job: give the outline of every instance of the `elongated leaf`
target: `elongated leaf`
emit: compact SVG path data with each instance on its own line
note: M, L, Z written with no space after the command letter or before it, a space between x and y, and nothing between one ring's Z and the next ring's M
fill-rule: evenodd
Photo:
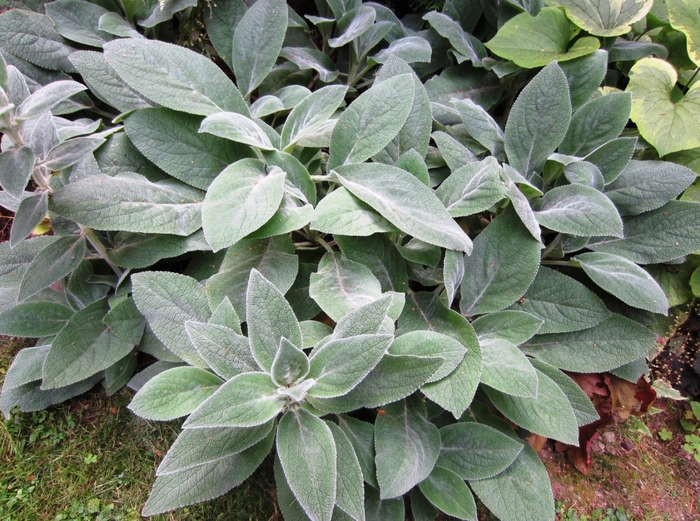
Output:
M432 191L411 174L398 168L385 165L356 164L337 168L337 174L343 186L364 202L371 206L399 229L427 243L459 251L471 252L471 241L453 220Z
M102 378L102 374L99 373L91 377L83 380L77 383L56 389L41 390L41 381L36 381L25 384L16 388L7 390L0 395L0 411L9 419L11 410L17 407L23 412L30 412L43 410L53 405L57 404L84 393L93 387Z
M368 205L361 201L353 195L344 187L340 187L323 198L314 209L311 225L312 229L336 235L358 236L366 236L383 232L393 231L394 227L385 219L377 213Z
M399 334L409 331L424 330L434 331L451 337L458 341L466 348L467 352L459 366L446 377L437 382L423 385L421 389L424 394L457 417L461 416L473 399L482 372L481 354L478 341L473 329L467 320L458 313L446 307L435 294L422 292L410 296L399 320Z
M233 45L232 64L240 91L247 96L259 85L272 69L279 55L283 43L288 21L287 7L285 2L281 0L263 0L249 8L239 22L233 34Z
M43 302L39 301L19 304L5 311L0 314L0 334L8 336L29 337L44 337L54 335L60 331L74 313L72 309L62 304L51 302Z
M126 133L138 150L154 163L172 176L198 188L206 189L217 175L230 164L244 157L248 157L250 153L243 147L212 135L198 133L200 118L163 108L140 110L129 116L126 121Z
M636 142L636 138L619 138L610 141L587 155L584 159L598 167L602 174L606 184L614 181L629 163L635 148Z
M183 428L247 427L254 427L263 424L276 417L285 405L285 400L277 391L277 387L266 373L253 372L239 374L220 387L192 413L184 423Z
M377 476L380 489L380 497L386 499L401 496L428 476L432 470L439 455L440 445L440 435L437 427L427 420L424 403L416 396L384 407L385 414L378 416L375 425L375 441Z
M487 209L506 196L500 175L501 169L496 160L491 156L482 161L477 161L459 168L452 173L439 187L436 194L452 217L460 217L475 214Z
M21 281L18 298L19 302L25 300L39 291L71 273L82 261L86 251L85 239L81 236L64 236L48 245L35 256L27 268Z
M144 508L142 514L147 516L165 512L187 505L212 499L225 493L246 480L262 462L274 444L274 430L271 430L267 437L244 451L234 454L188 469L158 477Z
M303 351L292 344L286 339L282 337L279 348L276 354L271 367L271 374L273 381L281 387L286 386L288 387L302 379L309 373L309 360L307 356Z
M69 59L89 86L91 91L102 100L123 112L152 106L128 87L126 83L121 79L107 62L101 53L90 51L79 51L72 53Z
M251 350L257 362L264 370L269 371L283 337L296 346L302 346L301 330L298 322L291 308L280 291L257 270L253 269L250 274L246 298L247 305L246 313Z
M109 12L104 7L80 0L59 0L46 5L46 13L52 21L61 35L68 39L85 45L102 48L103 43L112 39L111 35L98 29L100 17Z
M260 426L249 428L186 429L182 431L171 447L155 473L159 476L171 474L213 463L241 452L249 448L268 436L272 430L274 422L269 422Z
M537 397L518 397L504 394L488 387L484 389L494 406L510 420L517 424L537 434L573 445L578 445L578 424L573 410L565 394L552 380L542 373L536 370L539 383Z
M571 118L571 105L566 77L555 62L546 67L522 90L512 108L505 129L505 150L511 166L527 178L540 171L549 155L556 149L565 136Z
M232 329L222 325L206 324L199 322L187 321L185 325L188 336L202 358L218 375L227 380L242 373L259 371L259 367L252 355L248 339L237 333Z
M338 76L338 72L335 65L326 54L313 48L301 47L283 47L280 53L280 56L292 62L300 69L313 69L319 74L319 78L325 83L332 83Z
M207 280L207 288L212 305L218 306L224 297L228 297L240 318L246 316L246 294L250 272L254 268L258 270L282 292L286 293L292 286L296 278L299 267L299 259L294 253L294 249L290 239L284 236L259 240L243 240L228 249L217 272Z
M606 37L623 35L629 32L632 24L644 18L653 6L653 0L613 0L613 2L597 0L552 0L550 4L562 7L566 10L566 15L577 25L591 34Z
M334 129L331 137L330 156L328 166L329 170L347 163L358 163L364 161L380 151L395 137L405 122L412 107L415 94L413 78L409 75L401 75L374 86L359 97L343 112Z
M139 234L128 232L118 233L114 239L113 246L108 252L108 258L117 265L127 268L145 268L151 266L161 259L175 257L190 251L208 250L209 246L204 239L201 230L187 237L171 235L149 234Z
M529 445L525 444L521 452L511 466L497 475L488 479L470 481L469 485L479 498L490 510L503 519L516 519L520 521L537 521L553 518L554 514L554 499L552 495L550 480L545 467L537 454Z
M628 305L656 313L666 314L668 309L668 301L664 292L651 275L634 263L621 256L605 253L584 253L575 257L588 276L600 287L617 297Z
M605 193L615 204L622 215L636 215L659 207L673 199L689 186L695 180L696 176L692 170L677 164L664 161L640 161L632 160L617 178L606 187Z
M374 458L374 424L369 423L358 420L352 417L343 415L338 417L338 425L348 439L352 446L361 468L364 480L372 486L378 489L378 485L376 481L376 470Z
M319 398L332 398L346 394L360 383L380 361L394 338L389 335L361 335L343 339L332 340L319 349L315 350L310 362L311 367L307 377L316 381L309 391L309 395Z
M156 336L175 354L192 365L203 367L207 367L187 335L185 324L188 321L206 322L211 314L205 290L194 278L168 272L142 272L132 276L133 292L134 300L139 310L145 317Z
M30 147L24 147L14 148L4 151L0 156L0 185L7 193L16 198L20 198L28 183L33 170L35 159L34 153Z
M575 111L588 101L600 85L606 73L608 60L608 54L603 50L598 50L590 54L569 61L561 62L560 65L568 81L571 96L572 108Z
M429 378L428 382L433 382L438 381L452 373L461 363L467 350L460 342L446 335L430 331L412 331L399 336L392 344L388 352L395 355L433 356L446 358L444 364Z
M129 405L129 409L138 416L152 420L166 421L187 415L193 411L219 388L223 382L220 378L202 369L194 367L177 367L159 374L147 382L134 397Z
M133 344L125 341L114 335L102 320L109 309L106 299L101 299L75 313L53 341L43 369L42 389L53 389L63 387L83 380L109 367L131 352Z
M347 12L338 20L336 32L340 34L335 38L328 39L329 46L333 48L340 47L358 38L369 29L374 24L376 13L371 7L360 6Z
M172 184L161 184L153 183L137 175L112 177L104 175L97 175L69 184L56 192L51 199L51 210L57 214L98 230L117 230L147 233L161 233L188 236L201 227L202 203L191 197L186 198L181 190ZM196 191L191 195L198 195Z
M267 174L263 163L258 160L244 159L226 168L212 183L204 199L202 210L202 220L205 237L215 251L230 246L260 227L273 216L279 207L283 194L285 174L279 168ZM232 223L226 226L221 225L227 221Z
M533 398L538 396L538 379L535 370L521 351L514 345L506 340L500 339L480 339L482 359L482 371L481 382L507 395L520 397Z
M546 267L540 267L535 279L521 300L514 304L511 309L521 310L541 319L544 323L538 332L542 334L551 333L561 333L585 329L595 326L610 317L610 313L597 296L580 283L565 275Z
M531 338L539 331L545 321L529 313L518 311L507 310L482 316L475 320L472 325L480 341L484 340L503 339L517 345Z
M323 421L303 409L287 412L280 421L277 433L277 452L287 482L303 509L313 521L331 521L336 496L337 464L337 451L332 432Z
M513 211L507 210L493 221L477 238L474 243L474 250L471 256L465 258L465 275L461 288L460 308L463 314L470 316L502 310L523 295L534 279L539 265L539 243L526 233L522 224Z
M622 237L623 233L622 219L611 200L594 188L577 184L557 187L547 192L536 207L535 216L541 225L558 232L581 236L589 236L600 234Z
M700 231L696 225L700 216L700 204L687 201L671 201L660 208L624 219L625 238L602 237L592 239L587 246L591 250L620 255L638 264L647 264L667 262L696 251L700 248Z
M451 306L463 279L464 275L464 255L460 252L455 252L451 250L446 250L445 252L443 270L443 279L447 295L447 302L448 306Z
M282 130L282 148L284 149L294 144L305 136L319 129L333 114L343 101L348 88L339 85L323 87L306 98L291 111Z
M514 17L502 26L494 38L487 43L486 47L499 56L512 61L523 68L533 68L546 65L555 60L562 61L571 60L592 53L600 47L597 38L584 37L577 40L573 45L568 45L578 31L577 27L570 21L562 11L556 8L545 7L534 17L527 13L522 13Z
M455 51L458 63L468 60L475 64L481 64L482 59L487 58L487 52L483 44L476 38L463 30L460 24L445 14L433 11L423 16L424 20L428 21L432 28L442 36L447 38Z
M233 45L233 35L236 27L247 10L246 4L241 0L233 0L211 6L208 16L204 19L208 36L217 53L231 69L232 67Z
M655 58L644 58L636 63L630 71L630 81L626 90L632 92L632 109L630 117L637 125L640 134L656 148L661 156L674 152L694 148L700 146L700 133L694 123L700 111L700 85L694 83L682 97L675 87L677 80L677 72L668 62Z
M115 335L125 341L133 344L137 344L141 341L145 327L145 320L138 310L134 302L133 298L124 298L110 309L103 321Z
M0 15L0 49L40 67L52 70L61 70L67 72L76 72L67 58L74 51L59 34L48 17L44 15L21 9L11 9Z
M85 86L77 82L68 80L56 81L35 91L18 106L15 112L17 120L25 120L35 118L43 113L52 109L65 100L77 93L86 90Z
M477 518L476 504L472 495L468 487L462 478L452 471L442 467L436 466L428 477L419 484L420 490L431 503L442 511L449 515L466 520L473 520Z
M263 150L271 150L275 149L266 133L252 120L244 115L232 112L217 112L206 117L202 123L199 131L204 132L233 141L253 146Z
M599 415L590 399L577 383L564 373L550 365L536 359L530 359L532 364L539 372L544 374L556 383L564 393L569 401L572 407L579 426L583 426L593 422L599 419Z
M325 422L331 430L336 448L336 456L337 478L335 504L339 507L353 519L357 521L364 521L365 517L364 506L364 487L362 471L352 443L342 428L330 421Z
M502 130L491 116L481 107L468 98L464 100L455 100L451 103L456 109L472 137L491 152L497 158L502 159L504 156L504 141L505 137Z
M10 246L13 248L27 237L34 232L35 228L41 224L43 220L47 217L49 194L47 190L42 190L22 199L16 212L15 217L10 233Z
M403 292L407 286L408 281L404 262L393 243L380 234L375 234L369 238L361 239L344 236L333 236L346 258L367 266L374 275L380 282L382 291L396 291Z
M441 442L441 449L437 464L454 472L463 479L470 480L486 479L495 476L510 466L522 450L522 444L488 426L473 422L460 422L440 428Z
M471 99L488 111L499 99L502 88L497 76L489 71L474 68L466 64L455 67L449 67L425 83L425 87L430 101L446 104L453 99Z
M205 116L220 111L238 112L245 115L250 113L239 91L220 69L209 59L183 47L159 41L140 39L120 39L104 45L105 59L129 86L147 99L174 110Z
M528 354L549 364L562 369L577 372L599 372L610 371L641 357L654 346L655 336L651 331L634 321L615 314L596 326L585 330L570 333L551 335L538 335L523 345L522 349Z
M99 17L98 24L99 30L109 34L126 38L146 38L141 34L130 23L117 13L110 11Z
M382 294L381 285L368 268L356 262L350 260L341 254L333 253L327 253L321 260L317 272L311 275L310 295L328 315L336 321L351 311L380 298Z

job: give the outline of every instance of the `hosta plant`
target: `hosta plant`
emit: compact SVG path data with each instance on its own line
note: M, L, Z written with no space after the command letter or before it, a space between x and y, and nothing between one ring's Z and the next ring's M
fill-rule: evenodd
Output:
M0 123L3 135L0 159L0 205L16 213L10 240L0 246L0 334L39 338L36 346L20 351L5 377L0 403L3 413L41 409L101 384L109 394L127 385L136 392L130 410L148 420L184 419L183 431L161 463L145 516L217 497L243 482L272 453L280 509L287 520L404 520L408 497L413 520L433 519L439 511L461 519L477 519L474 493L500 520L553 520L554 503L546 470L524 437L530 433L578 446L579 428L598 419L594 406L567 373L609 372L635 383L645 372L670 308L681 303L675 269L700 248L700 204L678 198L696 179L691 168L659 158L628 121L639 99L632 74L631 93L622 91L630 62L667 47L633 38L641 19L655 23L645 1L633 16L589 28L578 3L446 0L443 10L401 20L384 5L356 0L317 0L315 12L301 16L280 0L205 2L127 2L62 0L22 3L0 15ZM521 38L515 30L536 32L542 38ZM190 36L203 23L208 38Z

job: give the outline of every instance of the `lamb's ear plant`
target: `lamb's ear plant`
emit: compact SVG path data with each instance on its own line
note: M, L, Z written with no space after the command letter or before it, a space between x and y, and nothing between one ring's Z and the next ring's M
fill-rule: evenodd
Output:
M700 205L683 192L695 182L694 161L670 155L688 144L672 135L664 142L636 116L649 100L644 74L671 70L657 58L667 51L661 35L686 30L669 1L670 21L638 2L629 17L591 26L577 3L446 0L443 10L401 22L385 5L357 0L316 0L317 12L301 16L280 0L208 2L96 2L59 0L33 10L13 9L0 15L1 205L16 213L10 240L0 245L0 334L38 338L37 346L20 351L5 377L0 403L2 412L39 410L101 384L111 394L127 384L137 392L129 408L150 421L184 418L182 433L162 461L144 515L160 513L219 496L246 480L272 452L280 509L287 520L404 520L407 497L415 520L432 520L439 511L461 519L476 519L475 494L500 520L553 520L554 504L547 472L522 435L529 432L578 446L580 428L599 417L588 398L565 372L609 372L637 382L668 323L679 285L665 264L677 265L700 248ZM186 36L203 22L209 40ZM693 78L688 78L684 102L692 106ZM690 57L695 55L694 31L687 30ZM42 223L53 234L36 235Z

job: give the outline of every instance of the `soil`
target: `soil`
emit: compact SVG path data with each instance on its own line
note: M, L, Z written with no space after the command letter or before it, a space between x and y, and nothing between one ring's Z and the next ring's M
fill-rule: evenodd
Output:
M700 519L700 464L682 447L685 442L684 437L688 433L680 426L680 421L689 409L687 402L676 402L662 398L654 404L654 413L638 418L632 417L626 422L606 427L592 444L592 463L588 475L583 475L570 464L565 454L557 453L550 440L539 453L550 475L555 499L568 508L572 507L575 511L589 515L594 509L622 508L637 521L695 521ZM665 428L674 435L670 441L662 441L657 433Z

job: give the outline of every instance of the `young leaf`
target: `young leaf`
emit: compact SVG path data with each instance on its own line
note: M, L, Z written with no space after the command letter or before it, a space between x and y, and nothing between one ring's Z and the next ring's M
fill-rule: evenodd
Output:
M476 38L463 30L460 24L445 14L432 11L423 16L423 17L437 33L448 39L453 48L456 52L456 57L459 64L468 59L475 65L480 65L482 60L487 57L487 52L483 44Z
M576 372L603 372L612 370L640 358L654 346L655 336L651 331L638 323L614 313L610 318L595 326L585 330L561 334L550 334L538 335L521 346L524 352L560 369Z
M455 100L451 102L459 114L470 134L475 139L483 146L489 150L493 156L502 160L504 156L504 143L505 137L502 130L493 118L480 106L475 103L470 99L463 100Z
M560 9L549 7L545 7L534 17L527 13L522 13L512 18L501 27L495 37L486 44L487 48L497 55L511 61L524 68L534 68L544 66L555 60L560 61L571 60L591 53L599 49L599 42L596 38L588 37L579 38L571 47L569 44L579 30L566 16Z
M201 465L158 477L154 485L148 500L143 508L142 515L149 516L165 512L184 506L212 499L226 493L246 480L262 462L274 444L274 429L268 435L256 444L244 451L211 461L205 462Z
M280 53L281 57L293 63L301 70L308 69L314 69L319 75L319 79L325 83L331 83L336 80L339 74L334 63L330 59L328 55L316 49L304 47L283 47Z
M109 367L130 353L133 348L133 344L122 340L111 332L109 327L102 322L108 310L107 300L103 299L91 304L74 314L52 343L43 368L43 375L42 389L55 389L79 382Z
M360 37L364 33L374 24L376 13L371 7L360 6L347 12L338 20L336 31L339 35L335 38L328 39L329 46L333 48L341 47Z
M407 119L412 107L415 94L413 78L409 75L400 75L374 86L358 97L340 116L331 136L330 155L328 166L329 170L348 163L360 163L371 157L383 149L397 134Z
M185 323L189 321L206 322L211 314L205 289L193 278L169 272L142 272L132 276L133 298L139 310L145 317L156 336L174 353L190 364L201 367L207 367L187 335Z
M233 34L233 47L234 51L231 58L234 72L240 91L247 97L259 86L272 69L279 55L284 39L288 22L287 4L281 0L262 0L249 8L241 18Z
M605 37L624 35L632 30L632 24L644 18L653 6L653 0L621 0L612 5L596 0L587 0L580 2L573 0L552 0L550 4L564 8L569 19L581 28L593 35Z
M13 248L22 241L34 232L37 226L47 217L49 194L48 190L40 190L22 199L16 212L15 217L10 233L10 247Z
M447 302L448 306L451 306L463 279L464 275L464 257L462 253L451 250L446 250L445 252L443 264L443 279L447 296Z
M94 229L189 236L201 227L202 203L198 200L199 192L192 190L188 192L188 198L175 183L153 183L140 176L134 175L125 175L112 177L100 174L71 183L56 191L51 198L50 208L52 212Z
M390 232L396 230L386 219L377 213L369 206L354 196L345 188L341 186L323 198L316 207L312 216L311 229L335 235L358 236L368 236L375 233Z
M582 253L574 258L581 266L589 277L599 286L608 292L614 295L628 305L656 313L667 314L669 305L665 292L648 273L634 263L621 256L605 253L590 253Z
M109 12L104 7L80 0L59 0L46 5L46 13L52 21L61 35L68 39L85 45L101 48L104 42L111 40L113 36L98 29L100 17Z
M379 362L387 350L392 340L391 335L362 335L341 339L334 339L315 351L310 361L311 368L307 378L316 380L313 386L309 391L309 395L319 398L332 398L346 394L359 384Z
M285 405L286 401L277 391L278 387L270 378L270 374L257 372L238 374L218 388L215 393L198 406L187 419L182 427L187 429L227 427L254 427L263 424L276 417Z
M253 269L250 274L246 299L247 304L246 313L250 344L253 355L258 363L264 370L269 371L278 350L280 342L283 337L296 346L302 346L301 330L298 322L291 308L280 291L257 270Z
M51 302L43 302L39 301L18 304L0 313L0 334L6 336L29 337L45 337L57 334L65 325L76 311L62 304Z
M166 371L159 374L147 382L134 397L128 407L132 412L141 417L150 420L167 421L190 414L194 410L220 387L223 382L221 379L207 371L196 367L178 367Z
M330 317L337 321L353 310L380 298L382 294L381 285L369 269L363 265L348 259L343 254L333 253L328 253L320 260L317 272L312 274L310 280L309 294Z
M298 501L312 521L330 521L336 499L337 463L337 451L332 432L324 422L304 409L289 411L281 418L277 433L277 452L286 480Z
M192 186L205 190L224 168L240 159L252 155L249 148L209 134L198 134L201 118L163 108L138 110L126 119L125 130L129 138L140 152L159 167L172 176ZM114 175L110 172L103 171L108 175ZM137 171L133 167L128 171Z
M612 201L596 189L586 186L576 184L557 187L547 192L536 207L535 216L540 224L552 230L578 236L589 236L601 234L617 237L623 237L623 229L622 220Z
M206 239L215 251L232 245L259 228L269 220L278 209L283 197L285 173L275 167L268 173L263 162L253 159L244 159L229 166L220 173L208 189L202 208L202 223ZM221 224L229 221L227 227Z
M482 358L482 368L481 382L507 395L528 398L538 397L538 379L535 370L521 351L514 345L506 340L500 339L480 339Z
M227 380L242 373L260 371L259 367L252 355L248 339L228 327L211 323L207 324L191 321L186 321L185 326L187 334L201 357L218 375Z
M328 340L335 340L349 338L361 335L371 335L378 334L387 316L392 299L388 294L374 301L357 308L343 316L337 323L332 335ZM317 348L321 348L320 344Z
M670 153L700 146L700 133L694 123L700 113L700 84L693 83L683 97L675 87L678 78L675 70L668 62L655 58L645 58L634 64L630 71L630 80L626 90L632 92L632 108L630 119L635 122L641 135L658 150L660 157Z
M268 436L272 430L275 422L271 421L256 427L242 428L183 429L169 450L165 457L158 467L156 473L157 477L179 472L215 462L239 453L249 448Z
M458 251L471 252L472 247L471 240L454 221L432 191L411 174L398 168L387 165L365 164L357 164L338 167L336 173L344 187L364 202L368 204L394 225L402 231L430 244Z
M476 503L468 487L462 478L450 470L439 466L436 466L428 477L423 481L419 485L420 490L431 503L445 513L459 519L468 520L473 520L477 519Z
M488 426L473 422L459 422L440 428L441 448L437 465L451 470L463 479L470 480L486 479L495 476L510 466L522 450L522 444Z
M504 311L483 315L475 320L472 325L480 341L486 340L501 339L506 340L513 344L518 345L528 340L538 332L544 323L543 320L529 313L520 311L504 310Z
M68 235L60 238L48 245L35 256L27 268L22 279L19 290L18 300L22 301L71 273L82 261L86 251L85 239L81 236Z
M19 120L25 120L32 119L53 108L63 101L76 94L87 89L87 87L77 82L68 80L62 81L55 81L35 91L18 106L15 111L15 117Z
M249 111L239 91L220 68L207 58L183 47L155 40L135 39L120 39L103 45L106 60L130 87L147 99L174 110L203 116L222 111L238 112L247 116Z
M264 130L251 119L241 114L230 112L217 112L206 117L202 122L199 131L207 133L236 142L246 144L262 150L272 150L275 148Z
M546 67L522 90L512 108L505 129L505 150L511 166L528 179L541 170L547 158L558 146L565 136L571 117L571 105L566 77L556 63L552 63Z
M538 332L542 334L551 333L561 333L585 329L595 326L610 317L610 313L599 298L579 282L550 268L540 267L535 279L521 300L511 306L512 309L526 312L544 321Z
M282 337L280 341L280 345L271 367L271 378L281 387L288 386L306 377L309 372L310 363L306 354L300 349L289 342L286 338Z
M539 266L540 254L540 244L527 233L513 210L506 210L491 223L474 241L474 250L471 256L465 258L465 275L461 288L460 310L466 315L472 316L502 310L523 295L534 279Z
M385 499L402 496L431 473L439 455L440 445L440 434L436 426L427 420L425 406L418 395L384 407L385 414L378 416L375 425L375 439L377 478L380 489L380 498Z

